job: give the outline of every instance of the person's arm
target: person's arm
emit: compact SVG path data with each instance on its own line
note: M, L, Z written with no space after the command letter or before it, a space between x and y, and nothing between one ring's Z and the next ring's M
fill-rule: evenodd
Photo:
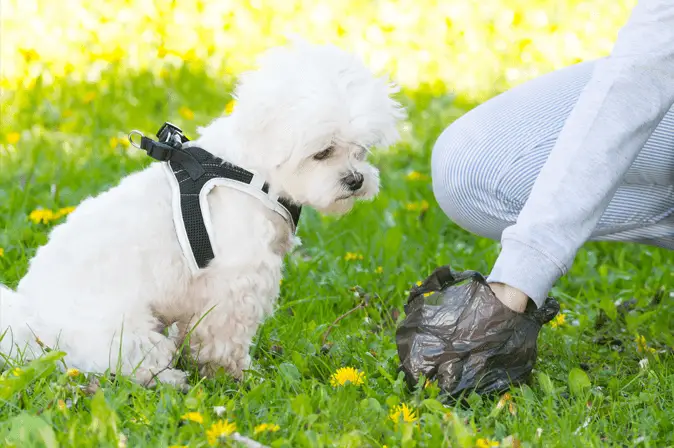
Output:
M658 124L674 103L674 0L641 0L634 8L628 21L618 34L618 38L610 56L597 62L592 77L567 120L515 224L504 231L501 238L502 249L489 277L495 293L505 304L518 311L524 310L528 296L540 307L554 283L568 271L580 247L587 241L631 165Z

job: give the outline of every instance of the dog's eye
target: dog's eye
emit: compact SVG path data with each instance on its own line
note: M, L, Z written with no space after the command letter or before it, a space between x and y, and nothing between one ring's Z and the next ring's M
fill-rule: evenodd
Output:
M316 160L323 160L329 157L334 151L334 148L335 147L331 146L320 152L315 154L313 157Z

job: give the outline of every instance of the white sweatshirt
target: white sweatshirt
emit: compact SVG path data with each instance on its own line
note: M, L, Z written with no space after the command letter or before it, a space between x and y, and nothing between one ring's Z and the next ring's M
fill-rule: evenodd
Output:
M540 306L555 282L568 271L579 249L588 239L627 171L659 122L674 103L674 0L639 0L626 24L620 31L611 55L597 62L592 78L580 96L544 166L515 225L508 228L502 234L502 250L489 277L489 282L501 282L521 290Z

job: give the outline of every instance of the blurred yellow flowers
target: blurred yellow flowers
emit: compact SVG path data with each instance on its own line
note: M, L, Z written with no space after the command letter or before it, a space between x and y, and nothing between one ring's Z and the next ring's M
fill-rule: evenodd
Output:
M483 438L478 438L476 442L475 447L478 448L487 448L498 447L499 443L495 441L489 439Z
M406 210L411 211L418 211L423 212L427 211L429 207L429 203L425 200L420 201L422 202L415 202L409 203L405 205Z
M71 213L76 209L72 206L58 209L57 211L53 211L48 209L37 209L32 211L29 215L29 219L36 224L40 223L47 224Z
M363 260L363 255L358 253L348 252L347 252L344 257L344 260L348 261Z
M179 108L179 113L184 119L189 120L193 120L195 115L193 111L187 107L183 106Z
M330 379L330 383L333 387L342 386L346 385L348 383L357 386L363 384L365 378L364 373L359 371L352 367L345 367L337 370L333 373Z
M653 348L648 346L645 338L643 335L639 335L635 338L635 342L637 345L637 352L640 353L649 353L653 354L657 351Z
M221 437L225 437L231 435L236 429L236 423L222 420L213 423L207 431L206 433L208 441L208 443L212 446L216 445Z
M281 429L279 425L267 423L263 423L258 425L254 428L254 434L258 434L262 432L275 432Z
M560 313L552 320L550 324L552 328L556 328L561 326L565 324L565 314L561 313Z
M0 257L3 257L4 255L4 249L2 248L0 248Z
M80 371L78 369L74 368L70 368L66 370L66 375L70 377L76 377L80 375Z
M180 417L182 420L186 420L195 422L201 424L202 424L204 420L202 414L198 412L189 412Z
M12 145L17 143L20 139L20 134L17 132L11 132L7 134L6 139L7 143L12 144Z
M423 174L416 171L412 171L406 176L408 180L413 181L424 181L429 179L429 177L428 176Z
M393 422L397 423L401 421L401 420L406 423L410 423L416 421L417 419L416 411L414 411L404 403L395 407L390 411L389 417Z

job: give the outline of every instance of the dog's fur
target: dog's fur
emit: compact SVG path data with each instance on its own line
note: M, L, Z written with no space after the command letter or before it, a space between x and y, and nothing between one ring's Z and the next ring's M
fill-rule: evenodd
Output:
M163 382L178 384L185 382L185 373L170 366L178 345L187 331L191 331L191 349L205 375L220 367L237 378L250 365L249 347L260 322L272 312L278 295L284 255L297 243L288 223L253 197L228 187L217 187L208 197L215 234L213 244L216 258L198 274L192 275L181 251L172 220L171 191L161 165L156 163L123 179L117 187L82 202L66 221L52 230L49 242L38 250L16 292L0 287L0 334L7 329L0 351L7 354L25 346L28 357L41 352L35 339L66 352L66 364L88 372L118 371L144 383L156 377ZM398 139L397 121L405 116L402 107L389 96L397 89L384 78L375 77L358 58L335 47L301 43L275 48L264 53L257 70L242 74L235 89L236 106L233 112L200 129L194 144L230 162L260 174L271 184L271 192L326 213L345 214L356 199L371 199L379 190L378 171L365 160L372 145L390 145ZM359 191L349 191L343 180L352 172L362 173L365 181ZM161 329L175 323L180 331L177 338L165 337ZM314 156L332 145L335 151L323 160L315 160Z

